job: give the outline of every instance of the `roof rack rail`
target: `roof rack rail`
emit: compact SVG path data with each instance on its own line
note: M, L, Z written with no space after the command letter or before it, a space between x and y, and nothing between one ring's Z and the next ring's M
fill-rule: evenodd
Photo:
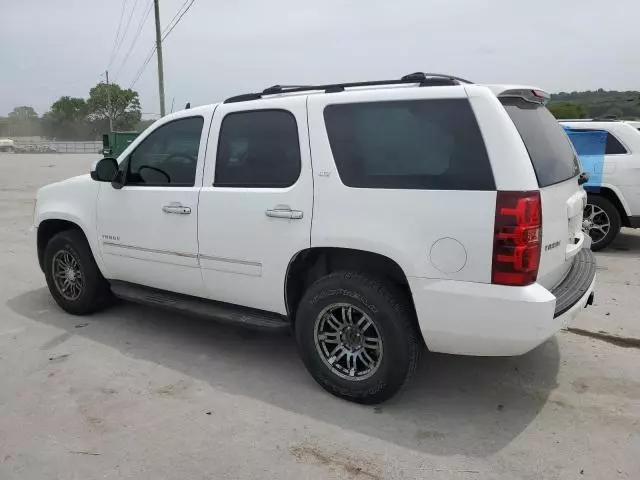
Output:
M464 84L472 84L473 82L452 75L433 73L416 72L404 76L400 79L357 82L317 85L290 85L286 86L280 85L276 85L266 88L262 92L250 93L234 96L226 99L223 103L235 103L260 99L265 96L288 93L296 93L310 91L323 91L326 93L335 93L344 91L346 88L361 87L369 87L408 84L416 83L420 86L447 86Z
M594 118L572 119L558 119L559 121L566 122L617 122L621 121L621 119L616 117L594 117Z
M298 89L313 88L312 86L306 85L305 86L301 85L273 85L275 86L269 87L262 91L262 95L269 95L273 94L284 93L289 90Z
M409 82L422 82L429 78L441 78L445 79L454 80L458 82L458 83L473 84L474 82L467 80L463 78L451 75L445 74L434 73L414 72L416 73L409 74L402 77L402 80Z

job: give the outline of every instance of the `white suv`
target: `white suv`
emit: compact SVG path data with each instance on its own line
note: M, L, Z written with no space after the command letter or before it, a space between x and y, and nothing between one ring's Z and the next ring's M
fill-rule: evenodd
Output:
M599 131L603 134L598 159L592 160L589 171L592 179L584 186L588 193L588 202L584 214L584 229L592 239L592 250L599 250L610 244L618 234L621 227L640 228L640 132L635 122L585 120L581 121L566 121L560 122L568 131L569 135L573 140L579 155L585 159L594 158L593 151L580 151L582 145L588 150L593 150L593 142L584 143L579 141L580 133Z
M168 115L151 126L116 159L101 159L89 174L44 187L38 192L36 214L38 256L53 297L65 311L83 315L108 305L110 295L260 328L294 329L302 359L315 380L332 394L361 403L382 402L400 389L415 368L424 343L430 351L469 355L498 356L523 354L548 339L593 300L595 261L581 228L586 197L574 151L562 129L544 106L549 95L532 87L471 84L455 77L418 73L396 80L302 87L277 87Z

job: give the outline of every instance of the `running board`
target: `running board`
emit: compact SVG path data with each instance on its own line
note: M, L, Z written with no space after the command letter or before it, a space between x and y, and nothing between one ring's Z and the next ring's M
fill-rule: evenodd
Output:
M286 316L249 308L175 293L120 281L111 281L111 289L115 296L124 300L147 305L155 306L178 312L190 314L215 320L225 323L261 330L269 330L288 331L292 327Z

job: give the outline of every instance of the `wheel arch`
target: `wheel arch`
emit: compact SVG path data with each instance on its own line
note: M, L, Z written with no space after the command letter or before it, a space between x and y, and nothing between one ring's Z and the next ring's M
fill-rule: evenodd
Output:
M622 226L628 227L630 226L629 213L628 208L620 191L615 187L611 185L604 185L597 189L589 188L585 189L589 195L597 195L607 199L614 205L619 212L622 220Z
M62 218L47 218L39 222L37 230L37 251L38 259L41 270L44 270L44 252L47 245L51 239L57 234L64 231L72 230L76 230L82 233L91 248L88 236L82 227L75 221ZM91 249L93 254L96 259L95 252Z
M388 280L406 292L411 302L411 307L414 308L407 277L404 271L396 261L384 255L368 251L348 248L328 247L312 247L298 252L290 261L285 278L285 303L288 315L295 323L295 313L299 302L306 289L319 278L333 272L343 270L351 270L370 274Z

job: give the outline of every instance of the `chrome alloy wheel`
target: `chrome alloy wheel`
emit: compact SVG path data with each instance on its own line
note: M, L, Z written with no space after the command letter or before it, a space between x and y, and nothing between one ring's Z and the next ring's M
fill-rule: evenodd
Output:
M383 357L383 342L379 330L371 318L359 308L346 303L337 303L330 305L322 310L316 319L314 327L314 340L317 351L325 365L335 374L344 379L355 381L365 380L375 374L379 368Z
M589 203L584 207L582 230L591 237L593 243L596 244L603 240L607 235L611 227L611 222L607 213L600 207L594 204Z
M55 253L52 260L53 266L53 277L55 285L58 291L65 299L73 301L80 297L82 293L84 285L84 278L79 260L73 251L65 249Z

